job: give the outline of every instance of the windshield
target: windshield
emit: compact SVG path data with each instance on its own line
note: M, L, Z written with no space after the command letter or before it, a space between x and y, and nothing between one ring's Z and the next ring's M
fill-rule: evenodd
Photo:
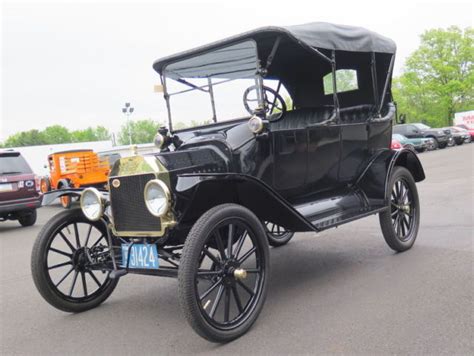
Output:
M393 135L393 139L400 140L406 140L406 137L400 134L393 134L392 137Z
M17 174L32 173L32 171L28 164L22 156L18 155L9 155L7 156L0 156L0 174Z
M421 123L416 123L418 124L412 124L415 126L419 129L422 130L426 130L430 129L430 127L426 125Z
M165 92L165 100L168 96L168 113L173 131L191 127L247 117L250 115L249 110L245 108L243 101L243 95L248 88L261 100L261 80L258 74L259 67L256 44L252 39L224 47L170 64L165 67L162 78Z

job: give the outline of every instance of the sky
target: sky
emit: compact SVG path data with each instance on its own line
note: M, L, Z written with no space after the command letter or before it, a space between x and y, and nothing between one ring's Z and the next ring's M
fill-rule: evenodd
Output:
M406 57L418 47L420 34L430 28L446 28L452 25L461 27L474 26L474 6L472 1L362 1L300 1L296 0L278 1L235 1L193 2L173 1L127 2L95 1L29 2L1 0L1 96L0 141L17 132L57 124L73 129L101 125L116 133L125 122L121 109L129 101L135 109L132 120L151 118L164 123L167 119L166 109L162 95L153 91L154 85L159 83L159 76L152 68L152 63L159 58L262 26L271 25L290 25L321 21L365 27L393 39L398 47L395 74L399 74ZM191 120L198 104L192 100L184 99L176 103L187 121ZM229 93L218 102L218 109L232 100Z

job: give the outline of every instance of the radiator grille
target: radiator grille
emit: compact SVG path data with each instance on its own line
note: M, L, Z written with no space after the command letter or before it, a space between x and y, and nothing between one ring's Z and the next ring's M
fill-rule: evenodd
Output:
M147 208L144 199L144 187L148 181L155 178L155 174L145 174L141 175L115 177L111 178L109 183L110 189L110 194L112 213L114 221L115 230L118 232L150 232L155 231L157 232L161 230L161 220L150 213ZM120 181L120 185L116 188L111 182L116 179Z

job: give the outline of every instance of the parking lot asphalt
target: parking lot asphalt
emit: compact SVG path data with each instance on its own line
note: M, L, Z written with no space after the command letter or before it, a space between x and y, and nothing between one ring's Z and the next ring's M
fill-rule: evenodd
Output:
M1 354L122 355L225 353L242 354L474 354L474 268L473 230L474 186L473 168L474 143L457 147L419 154L428 179L418 185L421 204L421 227L414 248L404 253L396 254L384 243L377 217L373 216L319 234L309 233L297 234L289 244L283 247L271 249L271 272L269 292L263 311L253 328L240 339L225 345L212 344L198 337L188 325L180 311L177 296L177 281L173 279L131 275L124 277L111 297L98 308L79 314L67 314L53 308L42 299L34 287L30 270L30 255L36 235L48 219L61 210L58 206L40 209L37 225L22 229L17 222L0 222L0 320Z

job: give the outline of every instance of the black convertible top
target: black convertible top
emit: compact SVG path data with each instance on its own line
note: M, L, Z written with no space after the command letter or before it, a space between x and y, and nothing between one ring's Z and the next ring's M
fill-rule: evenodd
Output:
M289 40L302 47L308 47L327 50L331 50L366 53L371 52L390 54L396 53L396 44L390 39L374 32L360 27L333 24L322 22L315 22L306 24L289 26L273 27L264 27L193 49L170 56L162 58L154 62L153 67L157 72L161 74L164 68L168 64L205 53L218 48L247 40L254 40L259 48L259 53L261 47L271 49L272 45L277 37L281 36Z

